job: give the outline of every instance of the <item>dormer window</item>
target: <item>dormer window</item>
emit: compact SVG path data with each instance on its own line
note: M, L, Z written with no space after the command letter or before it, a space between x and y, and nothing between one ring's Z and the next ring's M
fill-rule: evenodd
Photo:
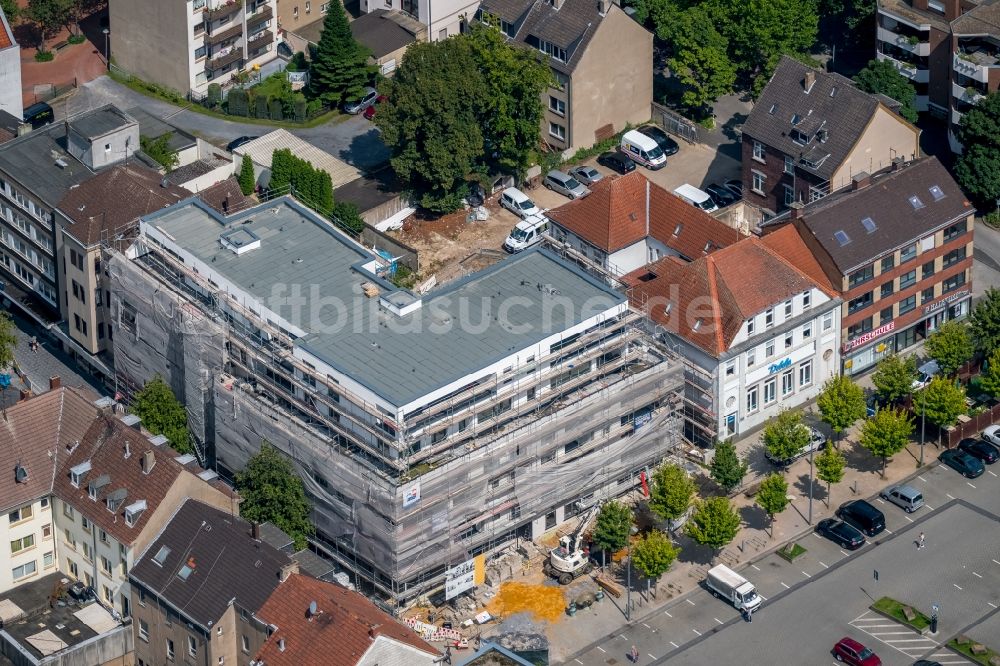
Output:
M544 40L538 39L538 49L558 61L563 62L567 62L568 59L566 50L562 48Z
M106 499L106 503L107 509L113 513L117 511L127 496L127 489L123 488L120 488L109 494Z
M800 145L805 145L809 143L810 139L805 133L797 129L793 129L791 132L791 139L796 143Z
M70 478L72 486L79 488L85 476L91 469L91 465L90 461L86 461L75 466L70 469Z
M133 527L147 507L147 503L146 500L139 500L125 507L125 521L127 526Z
M107 475L102 475L91 482L88 488L88 494L90 499L95 501L103 488L110 484L110 477Z

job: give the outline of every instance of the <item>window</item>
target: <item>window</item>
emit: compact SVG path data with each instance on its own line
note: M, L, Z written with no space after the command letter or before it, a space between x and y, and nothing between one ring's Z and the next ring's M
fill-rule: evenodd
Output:
M785 335L784 342L784 347L786 350L793 345L793 332L789 332Z
M293 9L293 19L298 19L299 14L299 10L298 6L294 6Z
M83 529L85 530L89 530L92 524L85 516L81 516L81 520Z
M881 272L883 273L887 272L892 269L895 265L895 259L894 255L890 255L881 259Z
M110 576L112 573L112 565L111 561L107 557L102 555L100 559L101 559L101 567L104 572L105 573Z
M565 49L557 46L547 41L539 40L538 49L543 52L549 55L554 59L563 62L567 62L567 55Z
M84 557L88 562L93 560L92 553L92 549L89 543L84 541L81 545L82 545L82 549Z
M144 641L148 642L149 638L149 627L147 622L141 619L140 618L138 622L139 628L139 638Z
M934 275L935 271L935 261L931 260L923 265L921 269L921 278L924 279Z
M444 440L447 436L447 430L446 428L432 434L431 439L431 443L434 444L438 443Z
M763 162L765 161L765 148L764 144L758 141L753 141L753 146L752 150L753 158L758 161ZM787 157L786 162L787 164Z
M735 376L736 370L736 361L731 361L726 364L725 371L725 376L730 377Z
M68 547L75 549L76 547L76 542L69 528L66 528L64 532L65 539Z
M894 306L890 306L885 308L880 311L880 324L884 324L890 321L894 318Z
M560 140L564 141L566 137L565 130L565 126L550 121L549 126L549 134L554 137Z
M794 158L790 156L786 155L784 158L784 165L783 169L784 173L790 174L794 174L795 163Z
M911 311L915 309L916 305L916 295L914 294L905 299L899 301L898 307L898 311L900 316Z
M195 639L192 635L187 637L188 647L188 654L193 657L197 657L197 644Z
M113 605L113 595L109 587L105 585L102 585L102 596L107 603Z
M935 295L935 288L932 286L923 290L921 294L921 302L926 303L934 299Z
M956 289L965 284L965 273L962 272L946 280L943 284L943 289L942 293L947 293Z
M207 52L207 47L203 46L196 48L194 52L194 57L196 60L201 59L205 57Z
M788 184L784 184L783 187L784 196L783 199L785 206L790 206L795 200L794 188Z
M311 4L310 0L305 1L305 13L310 15L311 11Z
M776 399L776 380L773 378L764 382L764 403L767 404L774 402Z
M848 330L848 339L852 338L872 330L872 317L870 316L847 328Z
M946 228L943 233L943 241L946 243L966 232L967 228L967 221L962 221Z
M746 398L746 410L749 414L758 410L758 387L754 386L748 390Z
M873 265L869 265L850 274L848 277L849 290L857 286L873 279L874 275Z
M964 246L944 255L942 263L942 269L945 269L958 262L966 258L966 247Z
M12 525L30 519L33 514L31 505L27 505L13 511L9 512L8 517L10 525Z
M101 542L108 545L109 541L108 535L105 530L101 529L99 529L99 537Z
M774 355L775 349L775 344L773 339L767 342L765 346L765 358L769 358Z
M10 548L12 555L34 547L35 543L34 535L32 534L10 542Z
M47 551L43 556L43 568L49 568L54 566L54 551Z
M885 298L891 295L894 291L894 281L890 281L882 284L880 290L880 294L881 298Z
M917 251L917 247L915 243L905 248L901 251L900 258L900 265L916 257Z
M439 30L439 34L438 38L439 40L443 40L447 38L448 34L447 32L447 28L446 28Z
M802 301L803 309L808 309L811 305L811 291L805 291L802 295Z
M75 579L79 579L79 574L78 567L77 563L67 559L69 566L69 571L71 576Z
M42 510L45 510L49 508L49 498L45 497L46 498L41 498L39 503Z
M873 301L873 292L869 291L851 300L848 305L848 313L852 314L861 310L871 305Z
M753 366L755 363L755 349L750 349L746 354L746 363L748 368Z
M565 101L558 98L550 95L549 100L549 109L554 112L561 116L565 116Z
M789 370L782 374L781 381L782 379L782 396L785 396L791 393L794 389L794 370Z
M786 319L792 317L792 301L790 300L784 303L784 315Z
M823 320L822 327L824 332L832 329L833 325L833 313L831 312L823 315Z
M43 539L50 539L52 536L52 523L47 524L43 525L42 530Z
M812 323L805 325L802 329L802 335L803 339L807 339L811 337L812 333Z
M812 384L812 360L809 360L799 365L799 384L800 388Z
M754 333L755 320L752 318L746 320L747 332L748 336L752 336Z
M917 272L915 268L899 278L899 289L902 290L911 286L916 283L917 279Z
M175 657L175 653L174 644L173 640L168 638L166 641L166 653L167 659L173 661Z
M766 177L763 173L756 171L752 171L752 178L751 189L758 194L764 195Z
M12 577L15 581L32 575L36 573L37 569L36 561L32 560L12 569Z
M241 637L241 649L245 654L249 654L250 650L250 644L248 636L244 633Z
M774 312L773 308L769 308L765 313L765 328L769 328L773 326L774 322Z

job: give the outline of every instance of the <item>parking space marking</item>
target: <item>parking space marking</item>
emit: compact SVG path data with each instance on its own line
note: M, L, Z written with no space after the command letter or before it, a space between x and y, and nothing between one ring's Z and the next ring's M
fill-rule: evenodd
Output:
M674 648L678 648L679 646L675 643L672 641L670 641L670 643Z
M949 499L954 500L956 498L948 493L946 493L946 495Z
M751 567L757 571L760 571L761 569L755 565L753 564L751 564Z
M811 578L810 574L809 574L803 570L801 573L808 578Z
M880 503L881 504L885 504L885 501L881 498L876 498L876 501Z
M820 539L824 538L822 537L818 534L814 532L813 531L813 536L819 539Z
M972 572L973 575L979 578L983 578L984 577L976 572Z
M849 556L849 553L841 549L840 552L845 556Z
M928 510L929 511L933 512L934 511L933 507L929 506L931 505L924 505Z
M685 599L686 602L692 606L696 606L694 605L696 604L689 599Z
M656 657L653 655L649 653L647 653L648 656L655 661Z
M996 560L997 559L992 559L992 560L995 564L1000 565L1000 561Z
M652 630L652 627L649 627L651 626L645 623L642 623L646 628ZM654 629L653 631L655 631Z
M911 523L914 522L909 516L904 516L906 515L902 516L908 521Z
M671 618L673 618L673 617L668 611L664 611L664 614Z
M584 663L580 661L581 660L575 658L574 661L582 665Z
M723 625L725 623L723 622L717 618L713 618L719 625Z
M995 609L998 607L997 605L992 603L993 602L987 602L989 606L990 606Z
M698 636L702 636L702 633L700 632L696 629L692 628L692 631L698 635Z
M893 532L887 528L884 531L892 536Z
M990 475L996 478L997 476L998 475L989 470L987 470Z
M922 475L918 475L918 477L917 478L926 483L927 483L927 481Z
M767 598L763 596L764 595L758 593L758 597L759 595L762 601L767 601Z
M955 587L962 592L963 588L954 583L953 582L954 587Z
M786 589L789 589L789 586L782 581L782 582L779 583Z
M824 562L820 561L819 560L819 564L825 568L830 568Z
M626 638L623 634L619 634L619 637L626 641L628 641L627 636Z
M916 636L912 631L906 630L898 623L885 624L885 618L872 611L868 611L851 622L850 626L860 630L908 657L912 659L936 648L940 648L940 644L930 638Z
M594 646L603 653L606 653L606 650L599 646Z
M972 484L973 483L967 481L966 483L971 487L971 488L976 489L976 486Z

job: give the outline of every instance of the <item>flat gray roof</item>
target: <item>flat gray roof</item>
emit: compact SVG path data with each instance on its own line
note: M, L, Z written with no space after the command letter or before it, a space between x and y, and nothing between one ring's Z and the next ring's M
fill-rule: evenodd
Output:
M190 200L143 218L176 240L172 241L251 294L273 312L307 333L296 344L396 406L403 406L622 303L625 297L547 251L526 251L424 295L421 307L406 315L393 314L362 292L363 283L377 284L381 295L396 303L413 297L362 269L374 256L286 197L225 220L198 200ZM237 226L251 230L260 240L260 247L238 254L220 244L220 234ZM297 289L302 299L296 304L285 299Z
M167 145L172 150L178 151L196 145L197 141L196 137L138 107L133 107L126 112L137 120L139 127L140 135L154 140L166 134L172 134Z
M75 118L70 118L70 124L76 132L89 139L98 138L135 122L135 120L113 105L107 105Z
M55 123L0 145L0 170L54 208L72 187L81 183L94 175L93 171L65 151L65 123Z

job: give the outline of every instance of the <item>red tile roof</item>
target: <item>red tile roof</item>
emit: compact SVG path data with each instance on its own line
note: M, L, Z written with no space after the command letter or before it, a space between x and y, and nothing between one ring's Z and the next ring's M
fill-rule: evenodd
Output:
M300 666L304 664L336 664L340 666L350 666L358 663L379 637L384 637L437 657L441 653L424 641L413 631L376 607L364 596L336 585L300 574L293 574L278 586L256 614L261 620L278 627L255 657L258 661L269 666ZM317 602L318 614L311 619L307 618L311 601ZM409 650L404 648L398 663L405 663ZM284 652L278 648L280 639L284 639Z
M12 29L8 30L9 20L0 9L0 51L9 48L15 44L14 37L12 33Z
M777 254L811 278L829 295L834 296L839 293L838 286L833 284L801 237L795 225L789 224L761 237L761 241Z
M0 466L5 471L0 481L0 511L4 511L51 493L55 470L66 456L67 446L81 439L97 415L98 409L91 403L96 397L75 389L63 387L20 402L6 410L6 416L0 423ZM27 472L27 479L19 484L15 479L14 470L19 463Z
M594 185L589 196L568 203L546 213L551 220L603 251L612 253L651 236L690 260L703 256L708 252L732 244L743 237L740 233L650 181L638 170L624 176L605 178Z
M727 351L747 318L810 288L822 286L778 255L757 237L750 237L684 265L669 256L624 276L632 307L641 310L670 332L687 340L716 357Z

